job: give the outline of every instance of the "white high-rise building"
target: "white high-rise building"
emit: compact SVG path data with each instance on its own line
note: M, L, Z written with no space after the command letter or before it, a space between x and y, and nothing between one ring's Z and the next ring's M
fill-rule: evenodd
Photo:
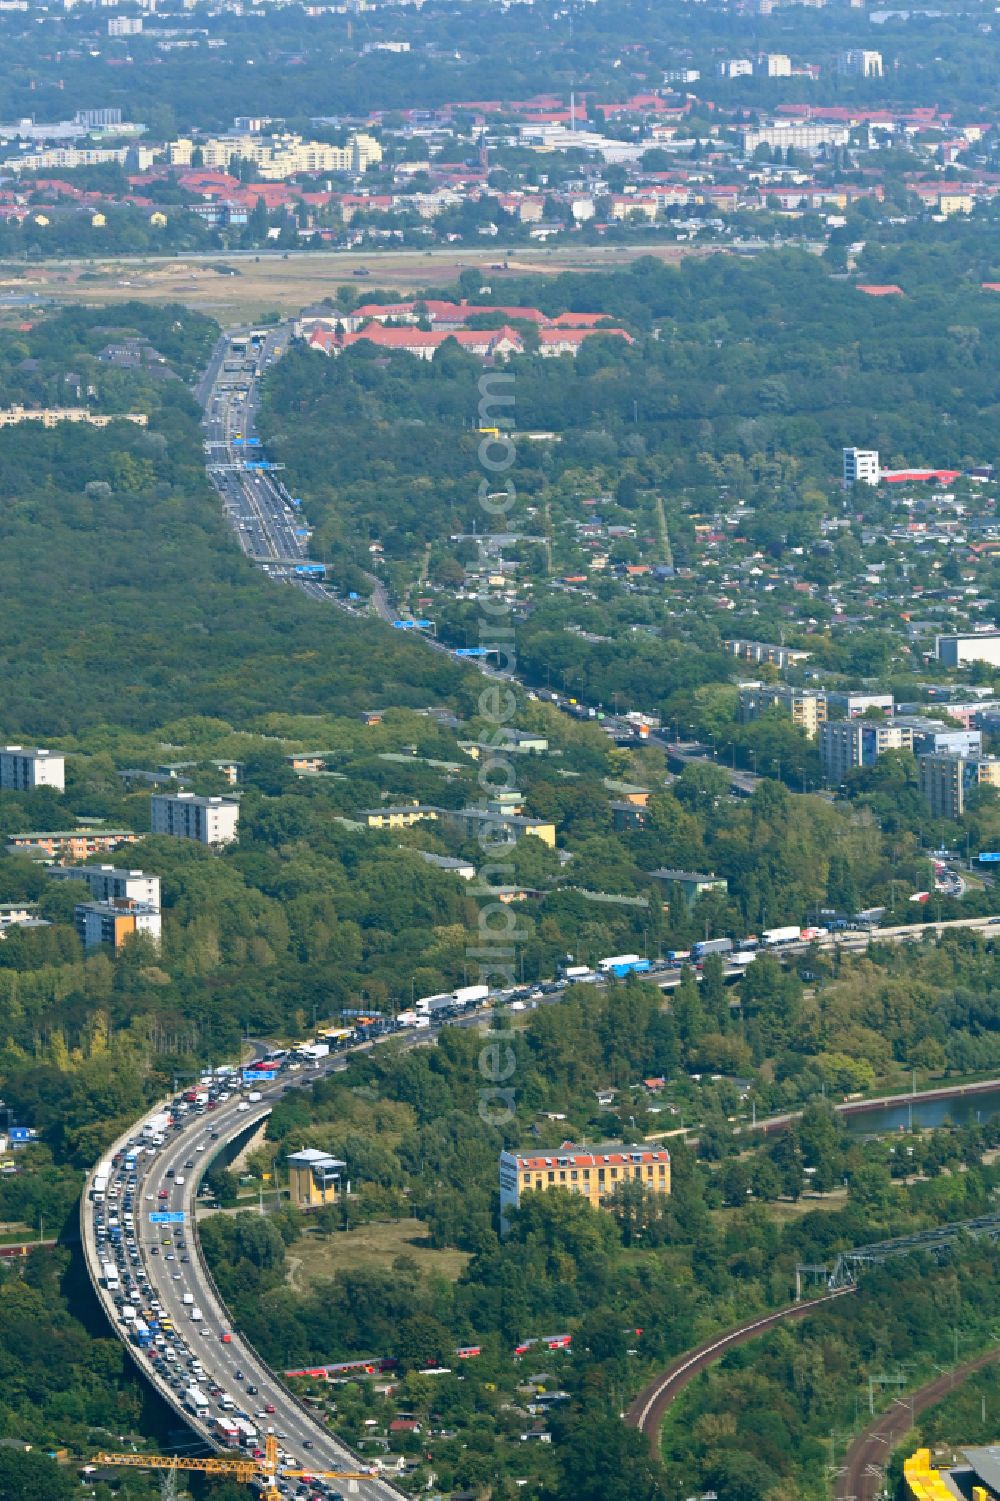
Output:
M881 473L879 454L877 450L861 450L855 447L845 448L843 450L843 485L847 488L857 483L876 486L880 483Z
M61 792L65 790L65 764L63 756L44 749L28 749L18 745L9 745L0 749L0 790L28 791L43 787L51 787Z
M236 841L238 835L239 805L236 801L218 796L205 797L186 792L174 794L154 794L151 799L151 833L191 839L207 845L221 845Z

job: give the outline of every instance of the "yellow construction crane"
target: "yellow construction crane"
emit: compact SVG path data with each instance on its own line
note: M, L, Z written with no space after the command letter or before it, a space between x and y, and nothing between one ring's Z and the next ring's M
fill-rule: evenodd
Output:
M94 1456L92 1463L102 1465L200 1472L215 1475L225 1475L246 1483L263 1479L265 1501L280 1501L278 1477L354 1480L371 1479L375 1472L371 1470L347 1471L331 1471L287 1467L279 1463L279 1443L272 1431L265 1436L264 1458L235 1455L216 1458L188 1458L137 1453L100 1453Z

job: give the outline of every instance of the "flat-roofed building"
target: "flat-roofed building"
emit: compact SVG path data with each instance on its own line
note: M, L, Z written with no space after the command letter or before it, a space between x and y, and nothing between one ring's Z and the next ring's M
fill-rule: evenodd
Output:
M717 876L713 873L702 873L662 867L649 872L650 877L666 888L665 895L675 886L680 888L688 905L693 906L699 896L705 891L716 891L723 895L728 894L728 883L726 878Z
M75 926L83 944L88 949L105 944L117 950L136 935L148 938L158 949L161 937L161 916L158 909L127 900L80 903L74 909Z
M782 670L808 659L811 654L805 651L767 642L733 638L724 640L722 644L725 652L732 657L759 665L772 665Z
M424 821L436 821L441 815L441 810L434 807L415 803L411 804L391 805L360 810L358 817L368 828L383 830L407 828Z
M865 484L871 486L878 486L881 479L881 470L879 452L874 450L862 450L856 447L845 447L842 451L842 476L844 488L848 488L856 484Z
M302 1149L286 1157L289 1174L290 1197L293 1204L302 1209L315 1208L338 1202L342 1194L350 1191L349 1181L344 1180L347 1163L317 1149Z
M943 635L936 636L935 647L938 660L947 667L958 668L969 663L982 662L992 665L1000 665L1000 632L991 631L965 634Z
M931 753L918 757L918 771L921 790L930 805L932 817L954 820L961 818L966 810L969 796L977 787L986 786L1000 789L1000 757L974 757L942 753Z
M182 790L176 794L154 794L151 799L151 833L190 839L212 847L235 842L238 836L239 805L236 801L218 796L203 797Z
M646 1144L605 1143L594 1146L580 1146L567 1141L557 1148L533 1148L527 1152L505 1151L500 1154L500 1200L502 1224L509 1209L519 1207L524 1193L560 1189L583 1196L593 1207L600 1207L625 1183L640 1183L646 1191L667 1194L671 1193L671 1163L669 1151L665 1147Z
M65 763L63 755L40 748L31 749L19 745L8 745L0 749L0 790L29 791L42 787L51 787L61 792L65 790Z
M73 830L25 832L9 834L5 850L10 854L25 854L32 858L81 860L97 854L112 852L123 844L135 843L138 837L134 831L110 828L82 826Z
M443 809L438 811L441 819L461 836L468 839L478 838L485 833L485 839L492 843L515 843L523 836L537 837L550 847L555 848L556 836L555 825L547 820L478 808L466 808L458 810Z
M820 753L823 775L830 784L839 785L851 771L860 767L873 765L886 751L898 749L913 750L913 729L887 721L883 722L858 719L825 723L820 732Z
M894 714L895 706L892 694L850 690L827 690L826 695L828 711L836 709L847 719L860 717L871 710L876 710L889 718Z
M95 866L65 866L53 867L48 874L55 879L81 881L88 886L91 898L96 902L129 901L159 910L161 903L160 878L138 869L119 869L109 863Z
M828 719L827 695L816 690L799 689L783 685L747 685L739 687L738 710L741 722L746 723L756 720L768 709L780 709L794 722L810 740L815 738L821 725Z

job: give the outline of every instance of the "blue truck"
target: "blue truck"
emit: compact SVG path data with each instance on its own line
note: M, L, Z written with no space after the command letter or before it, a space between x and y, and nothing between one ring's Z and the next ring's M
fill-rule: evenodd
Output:
M635 954L625 954L603 958L599 961L598 966L600 973L618 978L624 978L629 975L647 973L651 968L651 963L649 959Z

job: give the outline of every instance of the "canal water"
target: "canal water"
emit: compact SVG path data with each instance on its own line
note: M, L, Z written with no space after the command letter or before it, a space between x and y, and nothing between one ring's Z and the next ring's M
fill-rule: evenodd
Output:
M981 1123L1000 1112L1000 1088L951 1098L922 1101L915 1099L912 1106L912 1123L915 1128L933 1128L948 1122L963 1125ZM853 1136L892 1132L907 1128L911 1120L909 1103L905 1099L900 1103L856 1111L845 1116L844 1120L849 1134Z

